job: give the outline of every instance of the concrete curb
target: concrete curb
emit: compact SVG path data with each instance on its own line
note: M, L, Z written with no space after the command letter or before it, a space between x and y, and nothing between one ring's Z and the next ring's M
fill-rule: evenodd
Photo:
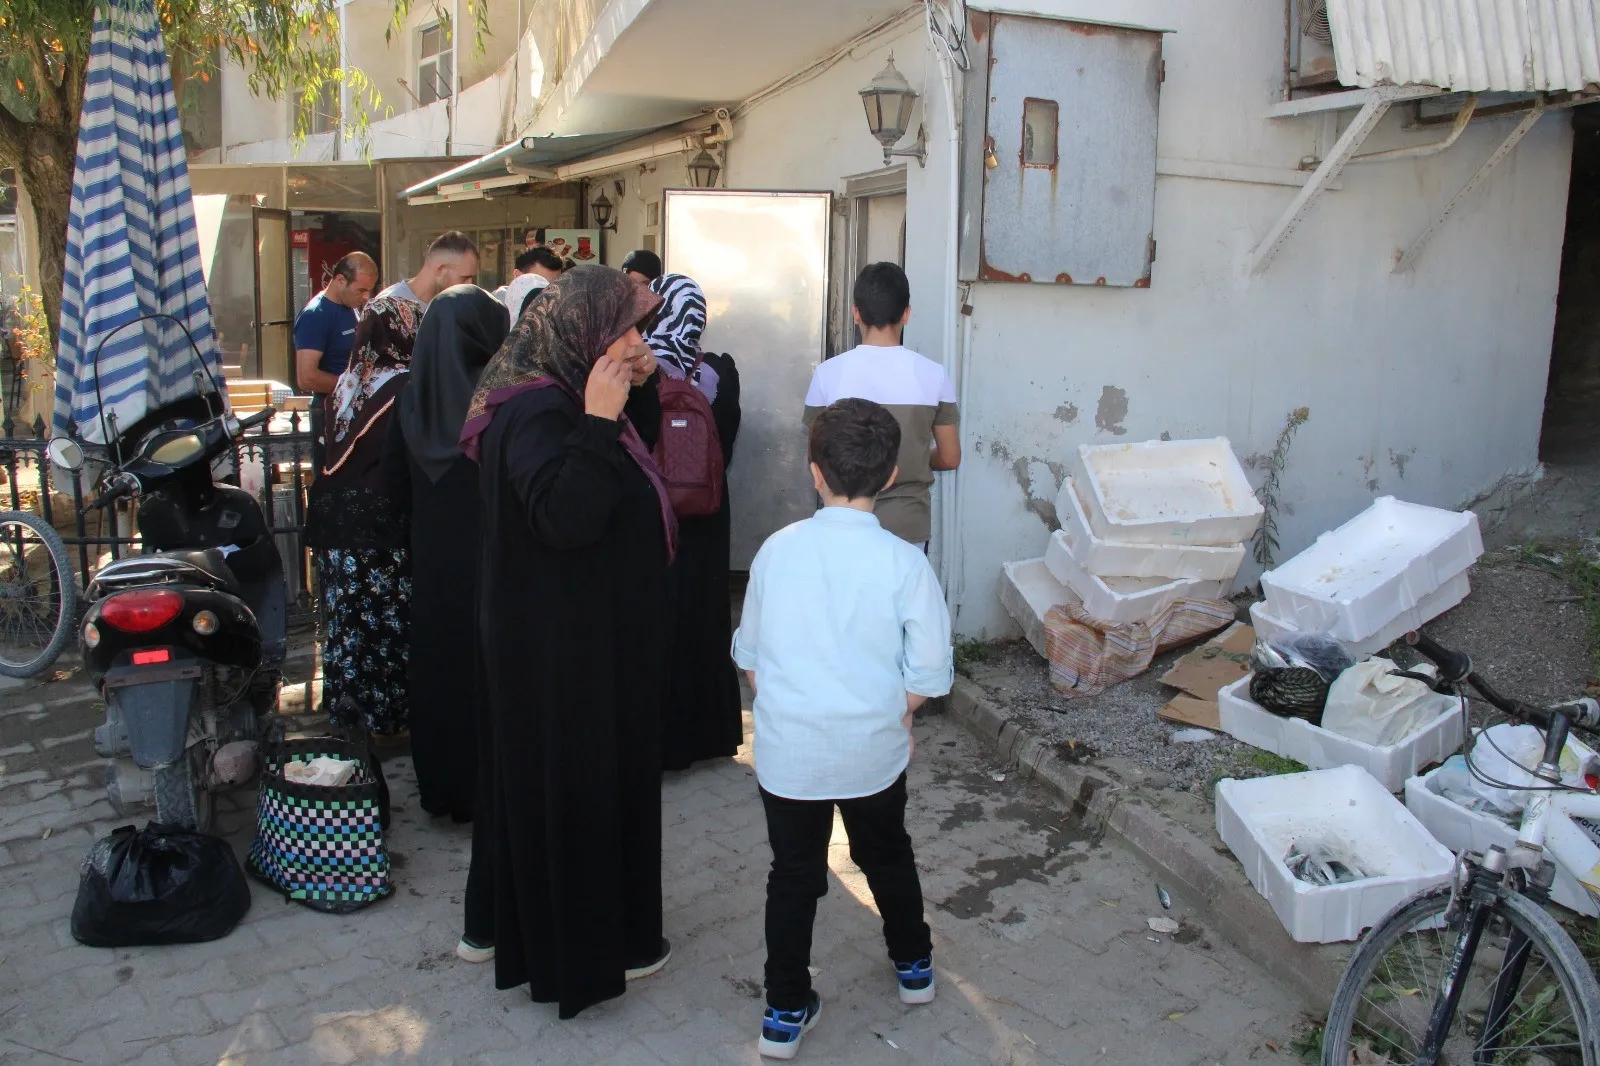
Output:
M1027 729L987 699L977 685L960 678L945 705L947 710L1019 771L1043 783L1071 804L1075 813L1097 820L1162 875L1204 906L1206 922L1253 961L1298 993L1308 1011L1319 1017L1325 1014L1342 971L1342 964L1327 950L1293 941L1265 900L1251 887L1238 866L1218 853L1214 846L1164 814L1141 802L1134 793L1091 767L1067 762Z

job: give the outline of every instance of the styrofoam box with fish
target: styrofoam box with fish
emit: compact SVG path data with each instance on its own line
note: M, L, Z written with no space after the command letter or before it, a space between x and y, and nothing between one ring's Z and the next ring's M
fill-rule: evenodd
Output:
M1028 642L1041 657L1048 657L1044 617L1052 607L1077 599L1049 571L1043 558L1003 563L999 586L999 597L1003 606L1022 629Z
M1045 563L1054 578L1074 593L1090 617L1109 624L1126 624L1150 620L1181 599L1217 600L1225 594L1228 583L1224 581L1159 578L1104 577L1088 573L1073 555L1064 539L1052 537L1046 549Z
M1441 844L1455 852L1484 852L1497 845L1511 852L1514 848L1518 833L1517 828L1488 813L1469 809L1432 790L1428 784L1439 770L1435 769L1424 775L1410 778L1405 783L1405 805ZM1555 903L1585 916L1596 916L1600 909L1574 873L1558 860L1551 896Z
M1065 477L1056 500L1056 512L1061 528L1053 534L1089 574L1110 577L1156 578L1233 581L1244 559L1246 550L1243 543L1226 546L1122 543L1104 539L1094 534L1073 477Z
M1354 765L1247 780L1224 779L1216 788L1217 830L1243 866L1252 885L1264 896L1294 941L1325 943L1355 940L1406 898L1449 881L1456 858L1418 820L1367 771ZM1295 878L1283 861L1292 848L1328 847L1347 854L1368 877L1347 883L1317 886Z
M1437 591L1424 598L1417 606L1398 615L1375 634L1358 640L1341 640L1342 644L1356 656L1363 657L1382 651L1395 641L1463 602L1471 590L1469 574L1464 571L1451 579ZM1254 603L1250 610L1252 626L1260 639L1268 640L1301 632L1299 628L1272 615L1266 601Z
M1233 546L1252 538L1264 513L1227 438L1220 437L1206 440L1158 441L1112 445L1080 445L1072 476L1083 501L1091 529L1103 540L1122 543Z
M1440 714L1397 745L1378 746L1349 738L1296 717L1276 716L1249 699L1250 674L1220 690L1218 697L1220 729L1242 742L1300 762L1313 770L1350 765L1363 768L1391 793L1400 793L1408 779L1430 766L1441 762L1460 748L1464 734L1464 717L1457 698L1434 693Z
M1476 515L1414 504L1383 496L1345 524L1320 536L1314 544L1276 569L1261 575L1270 615L1306 632L1327 632L1339 639L1357 641L1375 634L1467 570L1482 554L1483 546Z

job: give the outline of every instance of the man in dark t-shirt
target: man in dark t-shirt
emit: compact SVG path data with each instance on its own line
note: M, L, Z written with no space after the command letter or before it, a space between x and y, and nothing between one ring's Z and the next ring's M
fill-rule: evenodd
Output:
M351 252L339 260L327 287L311 299L295 320L296 390L313 396L310 421L313 438L313 456L318 472L323 467L323 444L324 401L347 366L355 335L359 311L372 296L378 282L377 266L372 258L363 252Z

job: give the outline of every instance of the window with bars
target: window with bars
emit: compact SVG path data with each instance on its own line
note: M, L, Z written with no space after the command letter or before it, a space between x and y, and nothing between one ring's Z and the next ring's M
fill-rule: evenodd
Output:
M427 105L452 96L454 75L450 28L442 22L436 22L422 28L419 32L418 95L421 105Z

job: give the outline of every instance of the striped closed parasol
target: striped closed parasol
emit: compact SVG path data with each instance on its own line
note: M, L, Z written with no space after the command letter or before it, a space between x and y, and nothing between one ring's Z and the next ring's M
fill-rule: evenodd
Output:
M125 430L152 409L199 391L192 376L202 368L190 344L190 336L216 382L222 371L205 285L180 121L166 52L152 0L104 0L96 11L75 162L57 358L54 427L59 434L75 424L80 439L105 444L110 420ZM152 314L172 317L139 322Z

